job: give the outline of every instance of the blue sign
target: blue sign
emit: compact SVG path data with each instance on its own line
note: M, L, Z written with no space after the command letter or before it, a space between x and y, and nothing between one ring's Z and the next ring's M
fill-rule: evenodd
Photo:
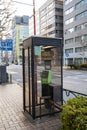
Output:
M2 41L1 42L1 50L6 51L13 51L13 40L11 39L7 39Z
M68 57L69 57L69 53L65 53L65 56Z

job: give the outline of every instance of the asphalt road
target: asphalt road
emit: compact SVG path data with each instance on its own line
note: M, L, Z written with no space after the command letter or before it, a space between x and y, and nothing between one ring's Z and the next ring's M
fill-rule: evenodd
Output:
M73 91L85 94L87 94L87 71L75 70L63 70L63 88ZM7 68L7 72L12 75L12 82L16 83L15 82L22 86L23 83L21 82L23 81L22 78L22 65L17 65L11 64L13 65L9 65ZM64 95L64 99L66 98L66 94L64 92L63 97ZM55 72L52 73L55 73L57 76L57 74L56 70ZM73 95L69 95L72 97L73 97Z

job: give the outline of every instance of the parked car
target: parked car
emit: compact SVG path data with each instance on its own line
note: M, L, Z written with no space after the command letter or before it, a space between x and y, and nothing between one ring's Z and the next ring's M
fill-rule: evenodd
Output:
M14 64L17 65L18 65L18 61L15 61Z

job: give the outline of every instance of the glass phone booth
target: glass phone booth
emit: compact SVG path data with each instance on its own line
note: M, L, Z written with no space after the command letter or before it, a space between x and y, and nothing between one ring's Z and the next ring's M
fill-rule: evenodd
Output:
M63 40L54 38L40 37L33 36L28 38L23 41L23 106L24 112L26 112L30 115L31 115L33 119L44 116L57 113L61 111L61 107L63 102L63 86L62 67L62 59L63 61L62 52L62 41Z

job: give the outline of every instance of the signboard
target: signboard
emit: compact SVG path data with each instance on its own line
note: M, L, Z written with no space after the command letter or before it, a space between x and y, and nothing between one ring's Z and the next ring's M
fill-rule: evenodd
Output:
M51 51L43 51L42 54L42 59L45 60L52 60L53 59L53 55L54 55L53 51L49 50Z
M69 53L65 53L65 55L68 59L69 56Z
M1 50L4 51L13 51L13 40L11 39L7 39L2 41L1 42Z

